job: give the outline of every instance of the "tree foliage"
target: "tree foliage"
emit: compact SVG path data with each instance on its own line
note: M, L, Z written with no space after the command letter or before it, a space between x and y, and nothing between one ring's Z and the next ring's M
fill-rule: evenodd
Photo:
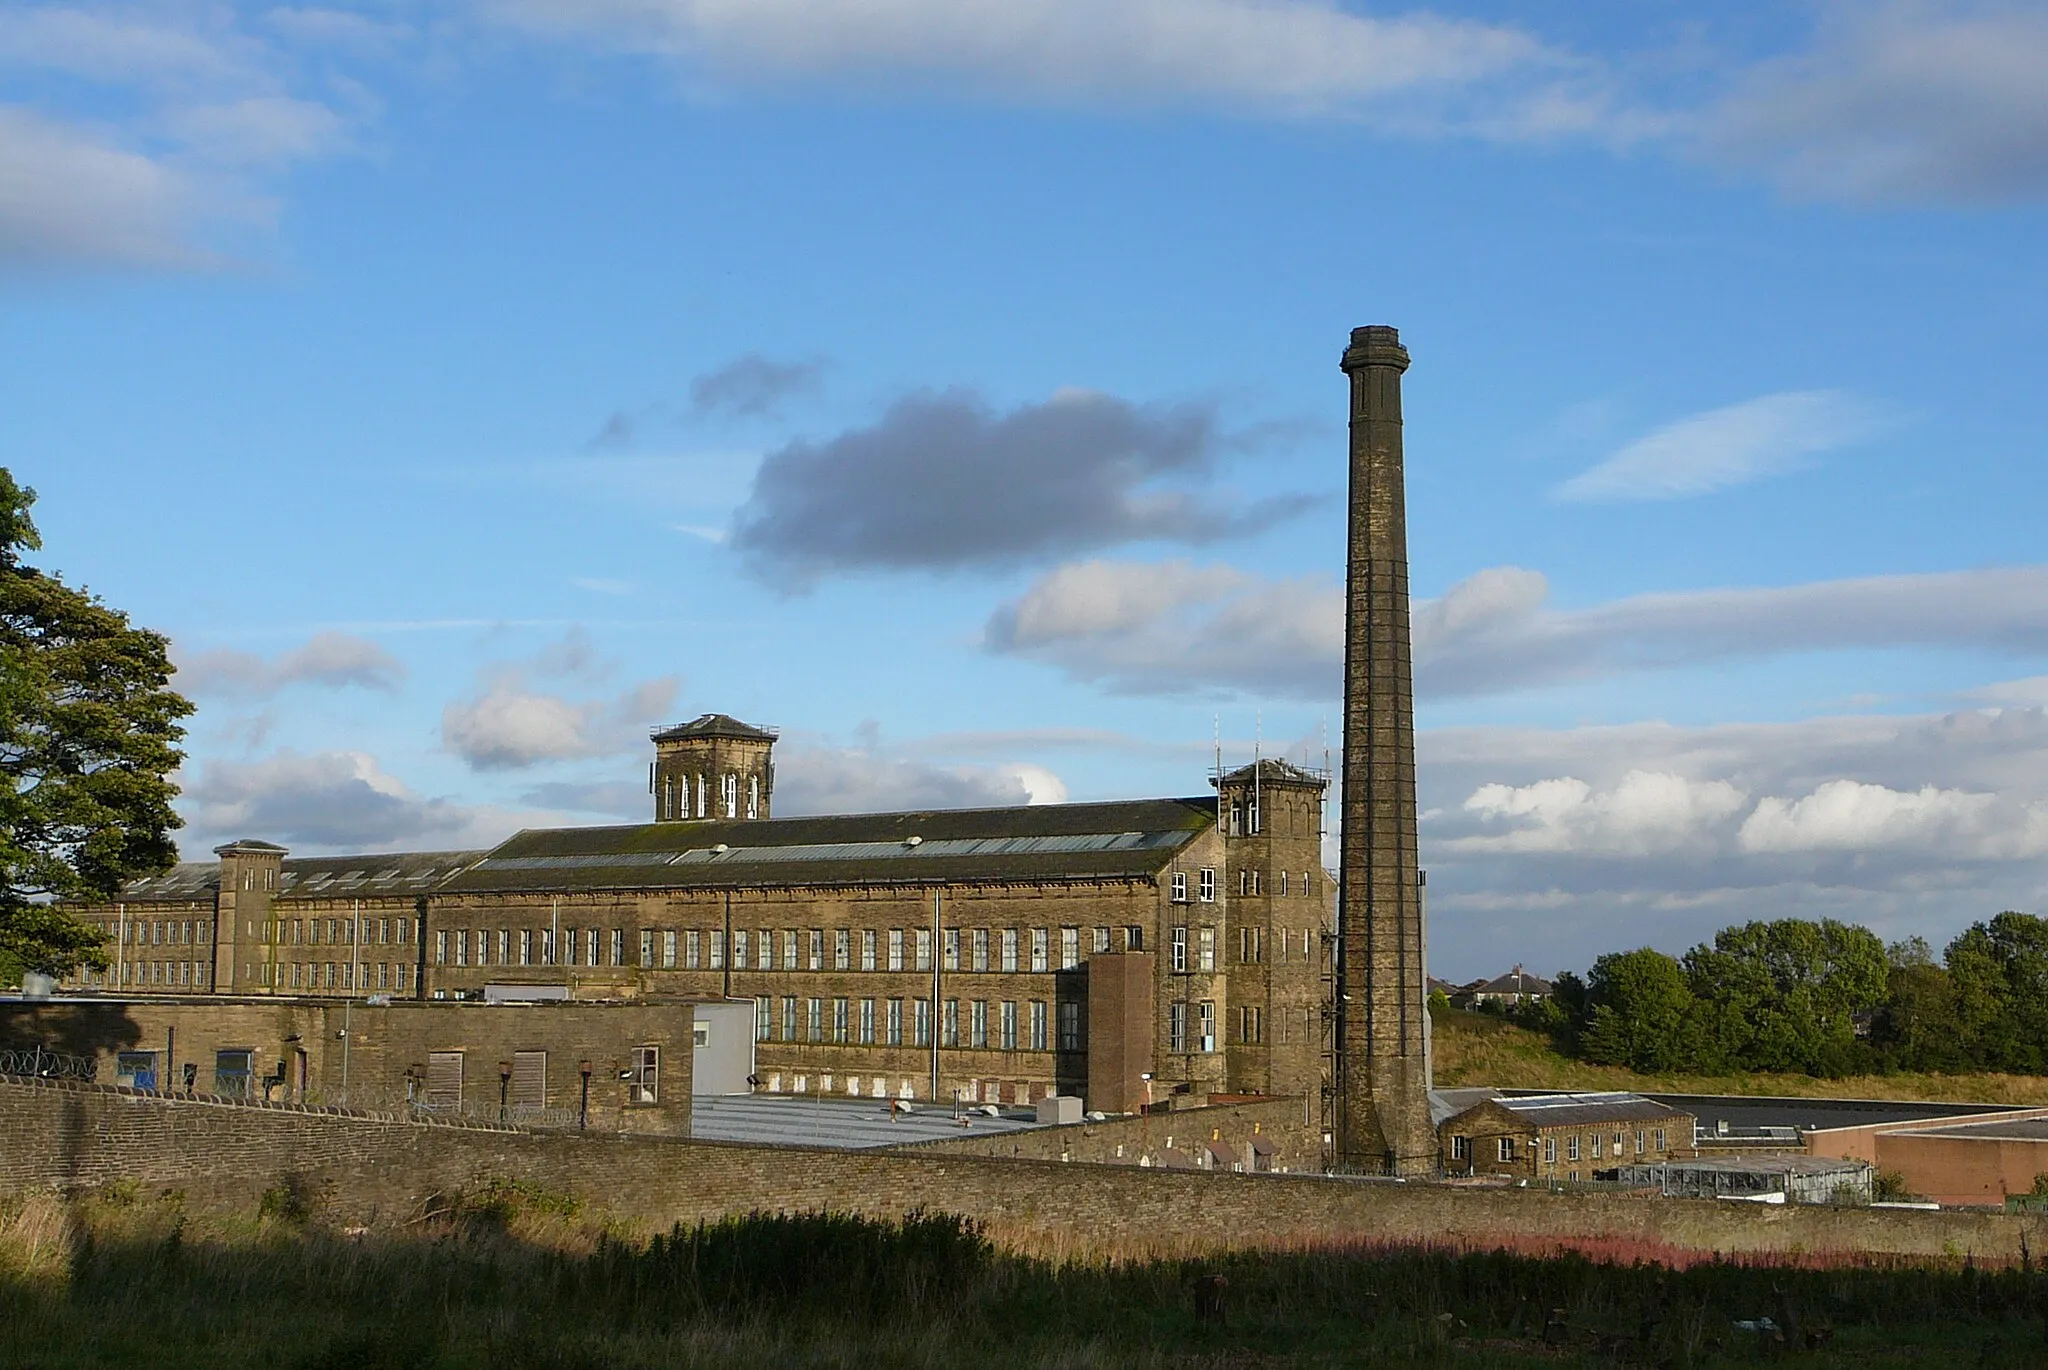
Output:
M177 790L167 777L181 761L182 720L193 706L168 686L171 670L164 636L132 627L124 615L21 560L42 545L29 511L36 496L0 467L0 768L7 782L0 786L0 957L23 969L59 974L80 964L105 965L99 933L52 904L52 899L111 899L126 881L167 868L177 856L170 834L181 823L170 804Z
M1843 922L1788 919L1731 926L1678 959L1649 948L1601 956L1585 978L1559 975L1550 1009L1561 1046L1592 1062L1623 1065L1645 1073L1774 1071L1830 1076L1880 1071L2048 1073L2048 919L2007 911L1963 931L1938 958L1923 939L1913 938L1885 947L1870 930Z
M1588 1061L1623 1065L1647 1073L1671 1072L1692 1066L1699 1046L1694 1039L1695 999L1683 967L1675 958L1649 948L1600 956L1588 974L1585 990L1585 1024L1580 1035L1581 1052Z

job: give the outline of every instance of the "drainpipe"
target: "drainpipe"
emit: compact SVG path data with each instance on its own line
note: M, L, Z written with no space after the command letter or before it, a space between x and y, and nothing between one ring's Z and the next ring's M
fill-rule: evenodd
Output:
M933 890L932 911L932 997L928 1023L930 1043L930 1062L929 1099L935 1102L939 1098L940 1078L940 1061L942 973L944 952L942 925L942 886L935 886Z

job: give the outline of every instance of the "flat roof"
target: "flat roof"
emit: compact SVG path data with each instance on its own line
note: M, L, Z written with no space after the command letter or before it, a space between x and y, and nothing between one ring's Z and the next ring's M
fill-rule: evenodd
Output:
M1470 1105L1474 1109L1490 1102L1538 1128L1639 1121L1657 1122L1683 1116L1679 1110L1637 1094L1618 1091L1532 1095L1499 1096Z
M1777 1154L1668 1160L1661 1162L1635 1163L1623 1169L1744 1174L1791 1174L1824 1175L1846 1170L1869 1169L1868 1163L1860 1160L1792 1154Z
M892 1116L888 1099L825 1098L811 1095L753 1094L749 1095L693 1095L691 1102L691 1136L696 1140L773 1144L844 1149L875 1149L914 1143L997 1135L1040 1128L1033 1110L1003 1109L998 1117L985 1116L977 1106L966 1113L969 1123L964 1127L956 1120L950 1104L912 1103L910 1112Z
M2028 1118L1994 1120L1975 1123L1955 1123L1936 1127L1899 1129L1892 1135L1910 1135L1989 1140L2048 1140L2048 1115Z

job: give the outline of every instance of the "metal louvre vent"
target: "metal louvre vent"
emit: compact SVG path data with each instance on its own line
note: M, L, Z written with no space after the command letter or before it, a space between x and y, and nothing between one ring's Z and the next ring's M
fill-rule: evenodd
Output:
M510 1084L510 1104L516 1108L540 1108L545 1105L546 1071L547 1053L543 1051L518 1051L513 1054Z
M426 1104L432 1108L454 1108L460 1105L462 1092L464 1055L459 1050L429 1053L426 1087Z

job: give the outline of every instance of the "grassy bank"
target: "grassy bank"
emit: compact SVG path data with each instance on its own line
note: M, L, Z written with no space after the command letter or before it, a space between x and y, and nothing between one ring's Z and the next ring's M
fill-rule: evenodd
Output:
M0 1212L0 1363L14 1368L256 1366L269 1370L703 1366L952 1367L966 1360L1005 1366L1724 1366L1770 1357L1787 1366L2039 1365L2043 1358L2044 1277L2020 1271L1759 1265L1702 1262L1680 1270L1638 1261L1359 1247L1247 1254L1204 1261L1054 1261L1001 1245L970 1226L942 1216L889 1224L820 1216L747 1219L642 1242L582 1221L572 1205L510 1185L441 1205L393 1234L328 1231L281 1193L244 1224L198 1229L173 1197L118 1193L77 1203L31 1197ZM1196 1317L1197 1281L1224 1277L1225 1323ZM1737 1327L1767 1317L1780 1331Z
M1721 1075L1644 1075L1621 1067L1593 1065L1557 1053L1548 1037L1491 1015L1452 1011L1434 1019L1434 1073L1438 1086L1485 1085L1504 1087L1600 1090L1644 1090L1706 1094L1767 1095L2003 1103L2048 1106L2048 1077L1980 1073L1961 1075L1899 1074L1832 1078L1764 1073Z

